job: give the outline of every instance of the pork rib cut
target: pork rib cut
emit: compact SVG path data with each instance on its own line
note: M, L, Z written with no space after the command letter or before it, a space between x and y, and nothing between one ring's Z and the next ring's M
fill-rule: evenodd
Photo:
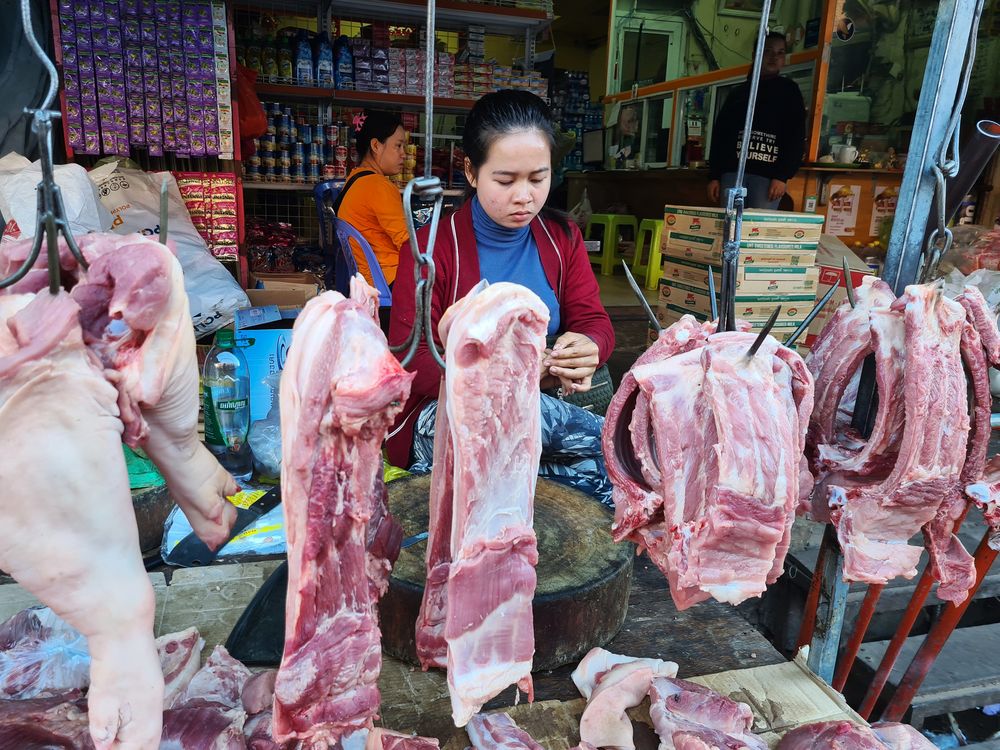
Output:
M735 604L760 593L780 575L802 482L811 481L802 459L807 419L813 407L812 379L799 356L769 337L752 359L745 354L756 336L744 331L714 333L714 325L701 325L687 315L665 331L629 372L612 402L603 436L604 454L615 489L616 517L613 536L633 540L667 576L674 604L681 610L710 597Z
M364 750L436 750L440 747L438 740L399 733L384 729L378 728L369 731Z
M660 750L698 750L702 749L737 750L766 750L767 744L752 733L753 715L749 706L732 700L706 687L680 679L658 678L653 680L649 693L650 701L650 716L660 740Z
M380 635L375 607L378 587L370 577L369 542L372 520L380 515L378 503L383 500L381 442L407 397L412 378L389 351L385 338L370 315L366 301L349 300L333 291L311 299L297 319L280 389L282 424L282 494L288 540L288 592L286 604L286 637L281 665L276 679L273 723L276 740L304 740L311 747L336 746L341 737L371 726L380 702L377 681L381 665Z
M418 623L418 643L423 642L424 663L440 663L443 634L453 721L463 727L484 704L514 682L532 698L531 669L534 647L532 604L536 582L537 547L533 524L533 504L541 446L540 401L538 377L548 319L548 309L532 291L513 283L481 284L445 312L439 324L440 337L445 343L446 369L438 411L438 452L433 469L431 534L427 560L428 581ZM444 534L451 538L445 547Z
M870 728L844 720L807 724L787 732L778 745L777 750L932 750L935 746L910 726L894 723L879 724Z
M86 638L91 656L88 724L97 748L156 749L161 725L163 681L153 637L154 596L142 563L126 467L121 452L122 421L119 417L118 395L91 351L86 348L80 328L80 307L65 291L53 296L45 292L35 295L0 295L0 442L10 447L0 465L0 481L5 489L0 498L0 513L9 527L18 530L0 550L0 567ZM40 458L41 453L59 458L59 471ZM92 502L80 503L80 497L96 498Z

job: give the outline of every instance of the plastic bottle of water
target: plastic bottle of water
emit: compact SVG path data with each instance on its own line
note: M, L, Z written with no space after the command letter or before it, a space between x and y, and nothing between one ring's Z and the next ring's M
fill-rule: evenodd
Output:
M205 443L224 468L240 481L246 481L251 478L253 465L252 453L247 441L250 422L250 391L249 368L244 355L235 345L234 334L229 330L221 330L216 333L215 342L206 359L203 372L203 388L205 427Z

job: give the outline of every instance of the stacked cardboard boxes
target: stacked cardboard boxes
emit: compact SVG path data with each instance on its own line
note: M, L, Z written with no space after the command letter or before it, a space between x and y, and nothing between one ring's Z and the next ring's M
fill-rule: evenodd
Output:
M785 336L797 327L813 307L819 287L820 270L815 265L824 220L822 215L749 210L743 216L736 295L736 316L753 324L755 329L761 328L779 304L782 308L774 329L779 338ZM658 319L663 327L669 326L685 314L691 314L701 320L707 320L712 313L707 274L713 273L717 295L721 290L721 269L724 211L717 208L682 207L667 205L665 211L662 245L663 265L659 291Z

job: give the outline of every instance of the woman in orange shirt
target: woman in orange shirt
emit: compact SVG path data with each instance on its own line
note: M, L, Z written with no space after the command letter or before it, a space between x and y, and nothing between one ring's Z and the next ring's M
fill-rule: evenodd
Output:
M337 215L360 232L372 247L386 281L391 286L396 277L400 248L408 239L401 195L397 187L388 178L402 172L404 165L406 134L399 114L381 111L368 110L355 118L356 146L360 163L348 176L348 181L357 174L363 174L352 185L344 196ZM359 270L369 283L373 284L372 275L363 252L352 244L352 250Z

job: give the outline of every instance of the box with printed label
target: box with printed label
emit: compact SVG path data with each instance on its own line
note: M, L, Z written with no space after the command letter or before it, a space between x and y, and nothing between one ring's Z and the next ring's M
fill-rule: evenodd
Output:
M836 236L823 234L816 260L817 270L819 274L817 294L820 298L829 291L830 287L835 285L839 287L831 299L811 323L804 341L805 346L812 347L816 338L835 311L847 298L847 294L843 271L843 258L847 259L853 287L860 286L865 276L873 275L873 270L860 258L854 253Z
M810 267L814 264L817 251L816 246L810 243L741 241L739 263L744 266L801 266ZM722 257L722 242L720 237L715 239L672 230L664 233L661 242L661 255L683 259L697 263L720 266Z
M800 213L749 209L743 212L740 235L742 240L761 241L800 242L807 243L816 248L823 230L824 216L820 214ZM723 235L725 212L723 208L674 206L667 204L664 209L664 229L716 239L721 239Z
M814 267L796 266L740 266L737 271L736 282L737 292L747 294L815 294L820 270ZM713 269L716 290L721 289L721 269L717 266L713 266L670 257L665 257L662 268L661 279L676 281L708 290L708 281L707 276L709 268Z
M815 301L815 294L781 294L761 295L737 293L735 297L736 316L749 321L758 320L766 320L777 306L781 304L780 320L796 324L808 314ZM696 312L706 316L711 312L710 296L706 290L678 282L660 280L658 304L689 312Z
M266 417L277 395L264 381L270 375L283 369L292 338L292 327L299 310L281 310L275 305L246 308L236 312L234 327L236 343L240 348L247 360L250 378L250 419L256 421Z
M683 315L688 314L693 316L697 321L704 322L708 320L708 315L688 309L682 309L673 305L661 304L657 307L656 314L657 320L664 329L680 320ZM783 340L799 326L800 320L786 320L779 316L772 329L776 338ZM766 325L767 319L746 320L750 325L752 331L759 331Z

